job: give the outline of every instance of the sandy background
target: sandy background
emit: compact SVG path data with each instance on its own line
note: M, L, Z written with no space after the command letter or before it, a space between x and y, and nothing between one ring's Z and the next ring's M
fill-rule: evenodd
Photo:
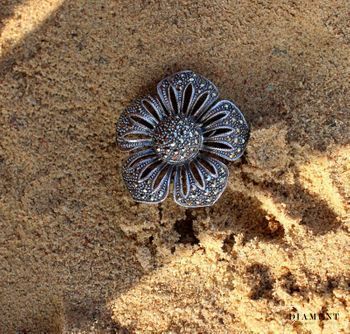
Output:
M350 1L231 1L227 0L163 1L0 0L0 333L217 333L349 333L350 245L349 229L350 173L350 48ZM171 199L156 207L134 203L125 190L120 174L121 160L126 157L115 146L115 120L134 97L154 92L156 83L165 76L182 69L191 69L216 82L222 97L232 98L240 107L253 128L245 157L230 166L230 185L216 205L206 209L185 210L174 205ZM339 321L289 321L289 313L339 312Z

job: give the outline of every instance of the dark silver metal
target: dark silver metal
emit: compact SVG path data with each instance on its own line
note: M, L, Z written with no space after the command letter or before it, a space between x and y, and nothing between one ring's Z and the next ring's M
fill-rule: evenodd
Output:
M159 82L157 88L158 96L148 96L137 100L122 113L116 125L118 145L122 150L137 151L128 158L123 167L122 173L124 181L134 200L145 203L160 203L168 196L171 180L174 176L174 199L177 204L186 207L197 207L210 206L218 200L226 187L229 173L221 158L231 161L239 159L245 150L249 136L249 127L242 113L231 100L218 100L218 90L215 85L205 78L191 71L182 71L166 78Z

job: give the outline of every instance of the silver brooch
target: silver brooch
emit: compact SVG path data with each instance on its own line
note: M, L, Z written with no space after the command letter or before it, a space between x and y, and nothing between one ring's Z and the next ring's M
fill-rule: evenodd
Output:
M116 125L117 135L117 143L122 150L136 151L126 161L122 170L123 179L134 200L145 203L160 203L168 196L171 179L175 179L173 189L175 203L185 207L198 207L209 206L215 203L221 195L226 187L229 173L227 167L221 160L234 161L241 157L245 149L249 135L249 127L243 115L234 103L229 100L218 100L218 88L207 79L191 71L182 71L166 78L159 82L157 86L158 96L148 96L137 100L122 113Z

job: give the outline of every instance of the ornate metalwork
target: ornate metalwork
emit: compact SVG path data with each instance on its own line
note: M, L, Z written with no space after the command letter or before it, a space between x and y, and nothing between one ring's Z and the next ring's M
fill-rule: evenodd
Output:
M232 161L239 159L245 150L249 136L249 127L242 113L231 100L218 100L218 90L215 85L205 78L191 71L182 71L160 81L157 87L158 96L154 97L150 96L137 100L122 113L116 125L118 145L122 150L137 151L128 158L122 169L123 178L134 200L146 203L158 203L163 201L168 195L172 178L174 178L174 199L177 204L186 207L196 207L209 206L215 203L226 188L229 171L221 159Z

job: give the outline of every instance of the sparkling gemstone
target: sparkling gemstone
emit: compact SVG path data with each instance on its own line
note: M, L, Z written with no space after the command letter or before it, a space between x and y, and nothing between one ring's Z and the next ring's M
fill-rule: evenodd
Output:
M162 120L157 126L154 131L154 143L156 151L161 158L165 161L172 164L180 164L194 158L198 153L201 148L203 141L203 137L198 125L194 122L192 118L184 116L177 115L175 116L170 116Z

